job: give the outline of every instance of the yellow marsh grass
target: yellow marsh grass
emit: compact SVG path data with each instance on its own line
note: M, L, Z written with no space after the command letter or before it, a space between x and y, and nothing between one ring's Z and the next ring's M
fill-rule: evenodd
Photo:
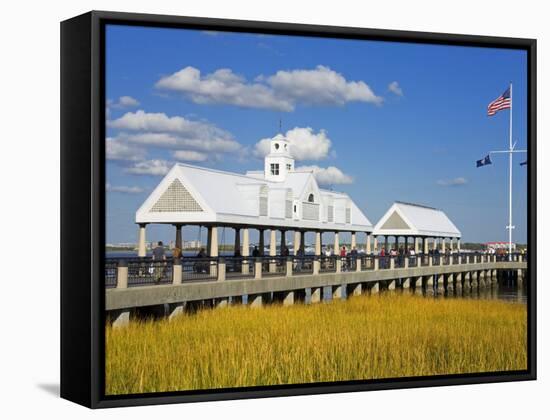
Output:
M144 322L132 321L128 327L116 329L106 327L106 394L118 394L314 382L495 371L522 370L527 368L526 339L526 305L484 300L432 299L387 293L379 296L361 296L326 304L264 307L256 308L241 306L201 311L194 315L183 315L171 321L165 320Z

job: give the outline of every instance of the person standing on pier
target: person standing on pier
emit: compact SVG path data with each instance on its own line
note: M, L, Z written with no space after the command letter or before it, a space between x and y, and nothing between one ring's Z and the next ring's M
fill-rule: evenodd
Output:
M156 283L159 283L162 278L164 273L164 269L166 258L164 246L162 241L159 241L157 245L152 252L152 256L154 268L154 278Z

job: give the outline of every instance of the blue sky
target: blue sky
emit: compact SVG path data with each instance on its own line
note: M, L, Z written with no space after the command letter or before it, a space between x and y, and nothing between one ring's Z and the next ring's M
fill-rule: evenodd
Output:
M174 161L238 172L262 168L262 140L275 135L282 120L282 131L293 138L295 149L302 159L296 166L315 166L318 178L329 187L349 193L374 225L395 199L442 208L462 232L464 241L507 241L508 168L506 155L494 155L492 165L476 169L475 162L490 151L507 148L509 115L508 109L488 118L486 107L513 82L513 132L518 148L526 148L527 124L527 68L525 51L333 39L149 28L108 25L106 33L107 163L107 243L136 241L135 212ZM516 154L514 168L514 239L525 244L527 215L527 168L518 166L525 156ZM154 226L148 229L148 240L173 240L174 232L170 227ZM197 239L196 230L184 229L186 239Z

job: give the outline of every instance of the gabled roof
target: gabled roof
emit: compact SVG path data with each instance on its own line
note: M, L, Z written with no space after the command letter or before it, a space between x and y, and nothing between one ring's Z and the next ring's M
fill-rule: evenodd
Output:
M442 237L461 238L461 233L453 223L442 210L437 209L430 207L416 204L400 202L395 202L374 227L374 235L400 235L438 237Z
M372 231L372 224L346 194L320 190L312 172L290 172L284 181L279 182L262 179L257 172L245 175L185 164L176 164L148 197L136 213L136 223L218 223L297 227L317 229L319 228L341 230ZM352 223L345 224L311 220L307 220L284 216L285 208L284 198L274 198L274 204L269 216L259 215L261 188L267 185L270 197L284 190L292 190L293 200L305 200L305 194L312 192L321 197L328 194L347 199L352 210Z

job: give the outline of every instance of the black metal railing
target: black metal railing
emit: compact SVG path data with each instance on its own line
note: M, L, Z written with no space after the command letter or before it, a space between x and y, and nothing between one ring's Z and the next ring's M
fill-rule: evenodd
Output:
M172 259L161 260L157 260L148 257L127 259L128 273L128 287L146 285L162 284L171 283L173 279L173 263Z
M182 273L182 283L190 282L218 280L218 265L219 259L216 257L185 257L181 259Z
M118 276L118 260L105 260L105 288L113 288L117 286Z
M293 275L300 275L313 274L314 269L313 268L316 257L307 255L309 256L297 256L293 257Z
M285 276L287 271L287 264L288 256L265 256L261 257L262 263L262 277L273 276Z
M342 257L334 256L320 256L319 259L320 264L319 271L322 273L327 273L336 272L337 270L337 260L341 258Z
M224 261L226 266L225 270L225 278L228 279L249 278L253 278L255 275L255 257L225 257Z
M339 265L341 272L357 271L357 261L361 261L361 271L374 270L377 260L379 269L383 270L391 268L393 259L393 268L404 268L406 259L409 267L428 266L431 257L433 265L441 265L474 264L483 262L496 262L519 261L521 256L523 261L527 261L527 254L491 254L475 252L457 252L450 254L428 254L385 256L360 254L343 257L339 256L291 256L233 257L184 257L178 260L182 274L181 282L213 281L218 280L220 268L226 279L243 279L256 277L256 267L261 266L261 277L278 276L287 276L287 262L292 262L292 275L302 275L313 274L315 262L319 262L319 273L336 273ZM105 288L115 288L119 284L119 268L127 266L127 287L147 285L166 284L174 282L174 260L170 257L163 260L155 260L150 257L121 259L107 258L104 265ZM224 269L218 267L223 261Z

